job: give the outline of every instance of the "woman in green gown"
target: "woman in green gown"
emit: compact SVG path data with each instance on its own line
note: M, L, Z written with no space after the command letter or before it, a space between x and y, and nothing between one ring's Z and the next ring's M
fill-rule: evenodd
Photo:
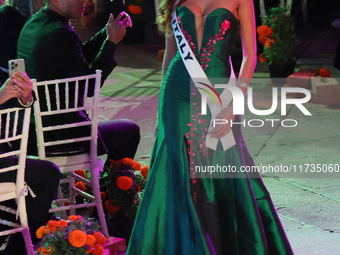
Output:
M246 147L241 131L240 125L219 125L206 135L206 126L210 121L210 114L200 115L199 94L191 83L189 74L176 47L176 42L171 29L171 19L172 11L176 11L178 23L199 63L209 79L220 78L227 80L233 74L229 59L237 32L240 28L244 57L238 81L239 88L245 93L256 64L256 41L253 5L251 0L183 0L176 4L174 0L161 0L159 20L166 34L166 49L163 64L163 79L159 105L158 132L152 154L148 182L141 201L127 251L128 255L193 255L224 254L228 255L293 254L267 190L258 174L235 173L224 178L191 178L192 164L199 164L242 167L255 165ZM224 151L219 141L216 151L205 147L205 135L219 139L232 131L235 137L236 145ZM232 103L218 114L216 118L231 120L240 122L240 116L233 116L233 105Z

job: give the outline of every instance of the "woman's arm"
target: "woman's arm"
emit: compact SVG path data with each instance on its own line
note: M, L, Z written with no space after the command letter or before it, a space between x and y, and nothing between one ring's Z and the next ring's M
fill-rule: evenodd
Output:
M243 83L250 84L251 79L256 65L257 58L256 51L257 51L256 46L256 34L254 9L252 0L239 0L239 5L238 12L240 23L240 32L242 43L243 55L243 59L239 76L238 84ZM246 87L240 87L245 94L246 91Z
M256 41L255 24L255 20L253 4L253 0L239 0L238 11L238 15L240 22L241 27L240 32L242 43L243 55L243 59L239 76L238 82L237 84L245 83L249 85L255 68L257 59L256 52ZM231 121L233 121L235 117L233 114L233 103L232 103L220 112L216 117L216 119L224 119L228 121L228 124L222 125L218 125L209 132L210 136L218 139L224 136L231 131ZM245 95L247 88L243 86L239 86L239 87Z
M162 85L163 83L163 79L173 58L174 58L177 52L177 45L174 37L172 34L171 36L167 35L166 37L165 46L165 50L163 62L162 67Z

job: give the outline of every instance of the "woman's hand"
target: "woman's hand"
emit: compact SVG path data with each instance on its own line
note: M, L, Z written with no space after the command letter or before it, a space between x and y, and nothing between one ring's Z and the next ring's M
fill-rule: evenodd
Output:
M227 121L227 123L225 124L216 124L214 128L210 131L209 130L208 134L211 138L215 138L218 139L223 137L230 132L231 128L231 122L234 121L235 115L233 115L233 105L231 102L231 104L220 112L215 118L216 119L222 119Z
M19 96L18 96L22 104L25 104L31 101L32 99L32 83L31 81L25 73L17 72L15 72L11 77L9 81L13 84L15 89L19 92Z

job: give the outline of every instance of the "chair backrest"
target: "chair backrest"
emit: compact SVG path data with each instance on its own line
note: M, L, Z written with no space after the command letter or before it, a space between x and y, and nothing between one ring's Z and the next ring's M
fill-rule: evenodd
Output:
M17 170L17 178L16 183L18 192L24 187L24 179L25 167L27 148L28 136L31 108L10 108L8 109L0 110L0 126L1 132L0 147L8 146L8 144L16 141L20 143L19 149L14 150L7 152L1 151L0 156L0 161L12 156L18 156L18 163L7 167L0 166L0 173ZM19 115L23 111L23 123L20 124Z
M33 80L33 87L37 100L34 105L35 124L37 133L38 153L39 159L44 159L48 156L67 156L58 151L58 146L63 148L63 150L70 148L74 145L84 142L90 141L90 150L91 158L97 158L98 116L100 91L101 77L101 70L97 70L96 74L63 79L37 82ZM54 150L51 155L46 152L49 148ZM84 129L89 130L85 135Z

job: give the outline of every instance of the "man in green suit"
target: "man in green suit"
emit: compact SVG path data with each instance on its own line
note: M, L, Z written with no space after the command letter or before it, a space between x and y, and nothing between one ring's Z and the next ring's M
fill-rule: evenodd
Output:
M26 71L29 76L40 81L72 77L90 74L94 73L96 69L102 70L102 84L116 65L114 58L117 48L117 44L122 40L125 35L127 26L132 26L131 18L125 13L121 13L115 20L112 13L105 27L87 42L82 44L80 37L73 29L69 23L69 19L77 19L81 18L85 9L86 0L45 0L46 6L37 13L31 17L24 27L19 37L18 44L18 57L25 59ZM123 119L121 120L113 120L99 123L99 131L98 154L108 154L109 158L117 160L124 157L134 157L140 139L139 128L132 120ZM67 114L61 118L52 118L44 120L51 122L56 125L62 124L79 122L85 118L88 118L84 112L80 112L73 114ZM31 127L28 148L28 153L35 155L36 151L35 127ZM59 135L68 136L70 132L62 134L50 134L49 140L57 140ZM79 138L89 131L89 127L84 127L84 133L76 131ZM74 103L74 96L70 95L70 104ZM88 151L90 146L86 145L83 151ZM89 94L93 93L93 89L89 89ZM47 106L41 105L42 108Z

